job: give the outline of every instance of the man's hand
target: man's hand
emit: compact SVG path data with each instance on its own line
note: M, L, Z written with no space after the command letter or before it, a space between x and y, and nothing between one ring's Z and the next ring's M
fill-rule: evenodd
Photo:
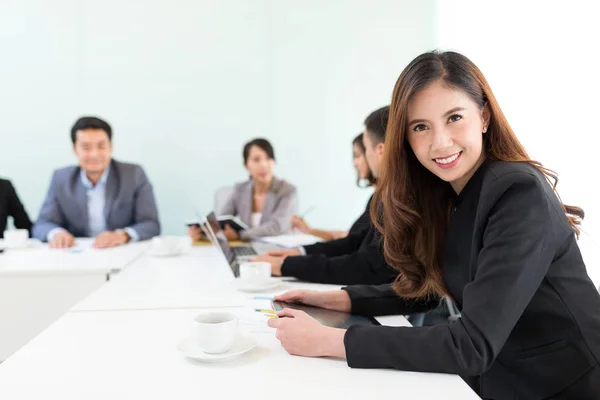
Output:
M93 244L93 248L109 248L119 246L127 243L130 239L129 235L124 231L105 231L97 236Z

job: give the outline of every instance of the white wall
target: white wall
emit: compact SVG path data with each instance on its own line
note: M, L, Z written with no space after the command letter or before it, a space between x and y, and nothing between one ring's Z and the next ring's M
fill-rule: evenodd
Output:
M357 189L355 185L356 175L351 165L351 141L363 128L363 121L369 113L390 102L393 87L401 71L413 57L433 47L433 2L341 0L330 1L308 0L303 2L277 1L272 2L272 92L270 105L273 137L277 137L279 155L286 163L280 166L281 176L291 177L301 190L300 194L301 210L316 205L308 219L328 228L346 229L364 208L372 190Z
M202 213L212 208L215 189L246 178L241 159L242 143L258 135L272 139L278 160L277 175L299 186L301 210L317 204L309 220L323 227L346 228L362 210L369 193L354 187L355 174L351 165L351 140L361 129L367 113L389 102L393 85L401 70L414 56L433 47L434 1L365 1L202 0L102 1L82 0L0 0L0 47L3 59L0 70L0 175L12 179L32 218L36 218L54 168L74 163L68 130L77 117L86 113L106 118L114 127L115 158L143 164L155 188L164 233L183 233L183 220L193 216L195 207Z
M436 9L436 46L445 50L457 50L471 58L484 73L514 130L533 158L559 173L558 191L565 203L581 206L586 213L580 245L591 277L600 285L600 259L598 252L600 237L600 206L597 195L599 191L596 179L599 132L596 118L600 104L597 99L600 88L600 77L597 51L600 29L597 19L599 9L595 2L583 1L556 2L524 1L483 2L478 1L438 1Z

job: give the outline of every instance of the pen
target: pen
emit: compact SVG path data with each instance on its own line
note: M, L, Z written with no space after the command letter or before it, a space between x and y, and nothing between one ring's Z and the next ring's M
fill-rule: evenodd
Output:
M310 212L314 210L316 206L314 205L313 205L309 207L304 213L299 216L300 219L304 219Z
M256 300L266 300L271 301L275 299L271 296L254 296L253 299Z
M256 312L259 312L269 314L276 314L276 311L275 310L263 309L255 309Z

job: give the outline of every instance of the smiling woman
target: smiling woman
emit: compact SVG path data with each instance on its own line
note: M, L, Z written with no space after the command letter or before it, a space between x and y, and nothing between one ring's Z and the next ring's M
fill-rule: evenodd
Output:
M350 286L341 291L325 292L297 291L278 296L276 300L300 302L364 315L407 314L420 312L438 304L439 296L450 296L462 313L458 321L440 326L403 328L352 326L346 331L320 326L300 312L280 314L287 317L269 321L285 349L298 355L346 357L350 367L381 368L460 374L482 398L557 399L595 399L600 391L600 296L588 276L576 241L583 212L580 208L563 205L555 191L556 175L530 158L509 125L481 71L467 58L455 52L430 52L417 57L403 70L394 89L386 138L385 154L371 208L372 219L382 233L385 259L399 273L394 284L387 286Z

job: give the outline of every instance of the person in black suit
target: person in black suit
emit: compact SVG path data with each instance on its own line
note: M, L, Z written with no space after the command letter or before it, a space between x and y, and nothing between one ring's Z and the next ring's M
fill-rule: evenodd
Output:
M428 52L414 59L401 74L394 90L384 162L373 204L382 204L382 215L373 222L383 232L385 259L400 272L394 284L379 286L352 286L333 292L293 291L276 298L367 315L403 314L428 309L438 296L451 295L462 316L452 323L427 327L352 326L347 330L324 327L303 312L287 309L268 324L277 328L277 336L288 353L309 356L334 356L346 358L349 366L359 368L394 368L402 370L458 374L484 399L597 399L600 395L600 295L589 278L576 241L583 210L562 204L554 190L555 174L530 158L507 122L483 74L469 59L455 52Z
M20 200L19 199L15 189L9 180L0 179L0 238L3 238L6 229L8 217L12 217L14 225L18 229L28 229L31 233L32 223Z
M299 249L269 252L255 259L257 261L265 261L271 263L273 275L295 277L302 280L313 282L339 284L380 284L392 282L397 273L387 265L383 256L381 246L381 237L370 221L369 215L370 199L366 209L357 222L361 224L362 228L355 229L347 237L323 243L319 243ZM384 149L385 135L389 113L389 106L385 106L373 112L366 118L363 139L367 163L374 177L378 176ZM360 222L367 220L367 224Z

